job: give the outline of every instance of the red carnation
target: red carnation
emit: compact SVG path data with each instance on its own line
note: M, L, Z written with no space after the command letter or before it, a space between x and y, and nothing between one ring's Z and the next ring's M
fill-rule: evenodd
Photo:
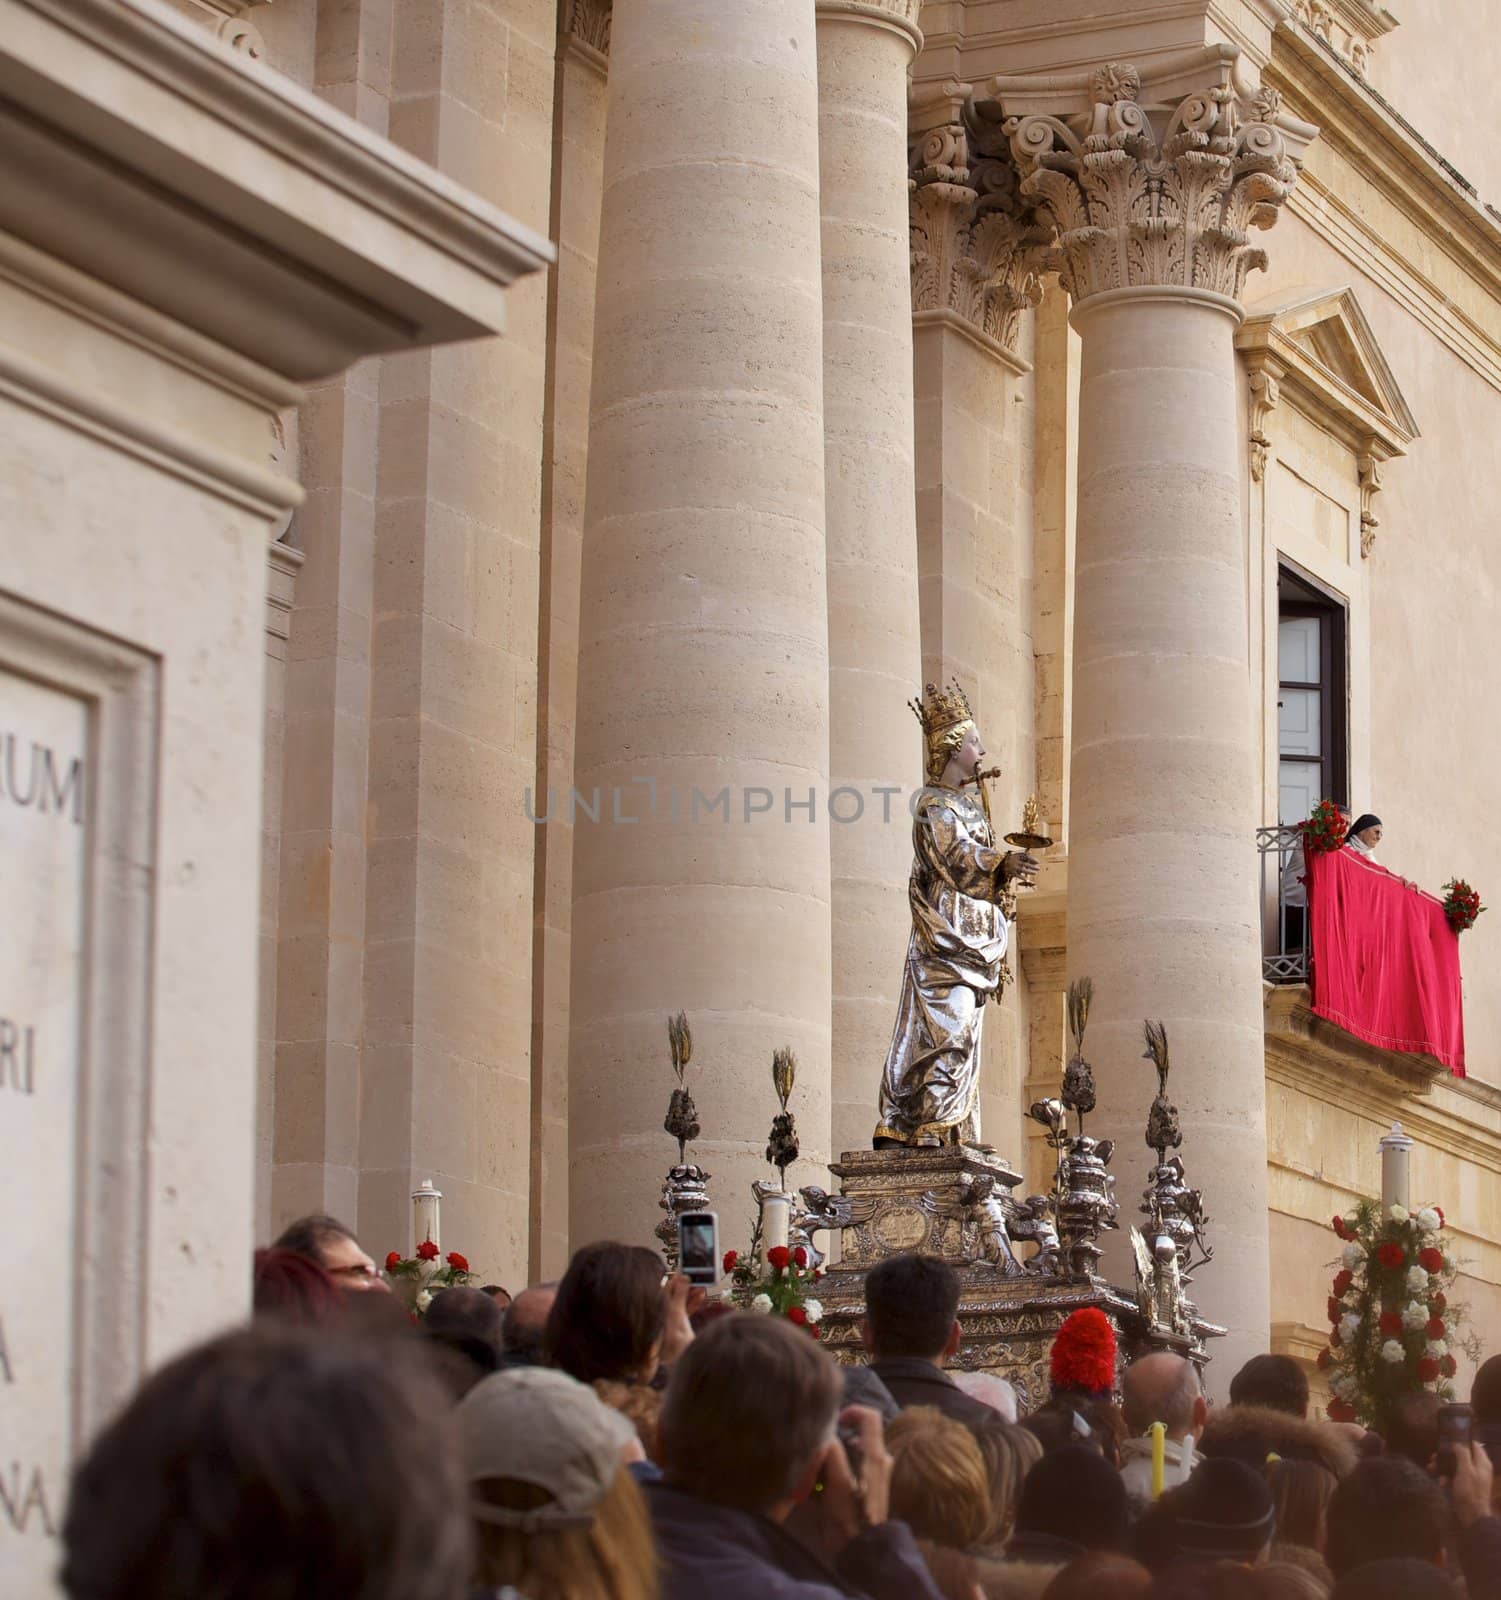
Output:
M1445 1217L1444 1213L1441 1207L1435 1205L1433 1208L1439 1218L1441 1228L1446 1226Z
M448 1266L455 1271L467 1273L470 1269L467 1258L458 1252L449 1252L445 1258Z
M385 1268L387 1272L394 1270L400 1263L402 1259L398 1251L393 1250L387 1254L385 1262Z
M1332 1229L1341 1240L1347 1240L1351 1237L1350 1232L1342 1216L1336 1214L1332 1221Z
M786 1313L787 1320L799 1326L807 1325L807 1313L803 1307L795 1305L788 1309Z
M1321 1370L1327 1370L1332 1363L1333 1359L1331 1351L1327 1348L1323 1348L1318 1353L1316 1360L1317 1367Z
M1402 1330L1402 1322L1400 1314L1393 1311L1388 1311L1381 1314L1379 1320L1379 1330L1382 1335L1390 1337L1400 1337Z
M1399 1269L1404 1263L1405 1255L1401 1246L1393 1242L1387 1242L1379 1246L1376 1253L1378 1264L1384 1269L1389 1271Z
M815 1283L820 1282L824 1275L820 1269L815 1268L811 1275L811 1281Z
M1331 1348L1338 1348L1342 1344L1342 1340L1339 1326L1337 1324L1331 1331L1329 1343Z
M789 1249L783 1245L770 1248L767 1252L767 1263L772 1269L781 1270L787 1267L791 1258Z
M1343 1296L1353 1285L1353 1273L1346 1269L1342 1269L1334 1278L1332 1288L1335 1296Z
M1062 1324L1052 1346L1050 1358L1050 1374L1053 1390L1071 1390L1108 1395L1115 1386L1116 1340L1113 1326L1098 1308L1086 1307L1072 1312Z
M1428 1303L1429 1314L1436 1315L1440 1314L1446 1309L1447 1303L1446 1297L1440 1290L1431 1296Z
M438 1245L430 1239L426 1239L417 1247L416 1256L423 1261L431 1261L437 1259L440 1253Z
M1457 1361L1452 1355L1447 1354L1439 1360L1439 1368L1442 1375L1447 1378L1453 1378L1457 1372Z
M1344 1311L1344 1307L1338 1299L1330 1297L1327 1303L1327 1312L1328 1320L1332 1323L1338 1323Z
M738 1252L734 1250L730 1250L725 1252L723 1259L723 1273L728 1274L734 1270L738 1260Z
M1417 1365L1416 1374L1419 1381L1425 1383L1433 1382L1438 1378L1440 1371L1439 1362L1434 1358L1425 1356L1420 1359Z
M1425 1332L1427 1337L1432 1340L1439 1340L1444 1338L1446 1334L1446 1325L1442 1319L1436 1316L1430 1318L1425 1326Z
M1336 1398L1330 1401L1327 1410L1327 1416L1330 1421L1343 1423L1355 1421L1355 1412L1353 1406L1345 1400Z
M821 1330L819 1326L810 1322L807 1326L807 1330L812 1337L816 1340L821 1339Z
M799 1245L793 1249L792 1258L795 1265L799 1268L806 1268L808 1261L808 1256L805 1247Z
M1417 1264L1430 1274L1434 1274L1443 1270L1444 1262L1442 1254L1437 1248L1430 1246L1419 1251L1417 1258Z

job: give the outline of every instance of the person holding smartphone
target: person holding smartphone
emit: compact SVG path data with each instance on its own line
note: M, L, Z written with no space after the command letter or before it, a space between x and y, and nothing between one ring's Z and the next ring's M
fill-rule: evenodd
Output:
M657 1431L665 1481L645 1491L663 1564L661 1600L852 1600L942 1600L907 1524L889 1518L891 1463L878 1413L857 1405L840 1410L840 1379L834 1363L804 1332L777 1316L737 1315L717 1320L685 1351L672 1374Z

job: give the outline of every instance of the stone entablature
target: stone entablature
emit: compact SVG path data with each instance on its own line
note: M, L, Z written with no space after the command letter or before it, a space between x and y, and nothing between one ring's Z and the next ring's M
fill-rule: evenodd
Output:
M1296 20L1305 28L1328 45L1361 77L1366 75L1375 41L1398 26L1398 19L1374 0L1295 0L1293 9Z
M1239 300L1248 270L1266 265L1266 253L1250 243L1249 229L1271 227L1295 184L1303 151L1318 130L1284 114L1275 89L1248 87L1239 74L1240 56L1232 47L1214 46L1153 65L1145 74L1131 64L1109 63L1072 78L999 77L971 104L970 127L990 147L1005 138L1020 176L1020 196L1046 210L1058 232L1045 264L1057 271L1076 304L1096 294L1129 287L1160 286L1192 288Z

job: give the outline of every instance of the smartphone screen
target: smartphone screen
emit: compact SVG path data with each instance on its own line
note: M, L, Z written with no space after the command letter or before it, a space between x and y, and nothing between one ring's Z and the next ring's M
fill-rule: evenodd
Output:
M711 1213L688 1213L679 1218L679 1267L684 1274L695 1281L713 1281L718 1275L716 1251L717 1218Z
M1454 1447L1458 1445L1468 1445L1471 1441L1473 1425L1473 1409L1465 1404L1447 1404L1439 1407L1437 1418L1437 1469L1439 1477L1452 1477L1456 1470Z

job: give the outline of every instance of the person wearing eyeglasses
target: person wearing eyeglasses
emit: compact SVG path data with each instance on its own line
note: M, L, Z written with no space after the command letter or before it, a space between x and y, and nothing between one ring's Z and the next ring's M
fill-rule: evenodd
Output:
M315 1214L292 1221L274 1243L272 1248L287 1250L316 1262L342 1290L391 1293L389 1284L378 1272L372 1258L364 1252L352 1232L332 1216Z

